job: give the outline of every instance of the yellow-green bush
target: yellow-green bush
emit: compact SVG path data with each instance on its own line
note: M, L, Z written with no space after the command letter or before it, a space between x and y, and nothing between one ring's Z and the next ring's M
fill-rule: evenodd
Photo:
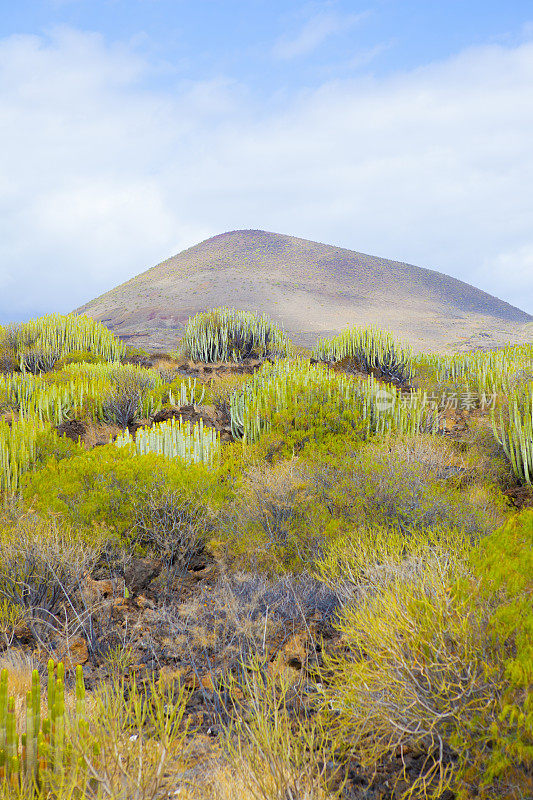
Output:
M59 371L67 367L72 364L81 363L105 363L104 357L93 352L80 350L73 350L62 357L55 365L55 370Z
M88 529L96 523L105 525L124 537L133 536L135 516L144 497L152 497L156 491L162 496L170 492L177 492L184 498L196 498L207 507L216 493L214 477L200 465L188 465L153 454L143 455L133 455L124 449L109 445L77 456L59 461L52 459L43 467L25 478L23 486L23 496L37 511L60 513L66 520Z
M384 591L394 583L412 583L423 579L429 568L439 573L458 574L465 569L472 546L471 537L456 529L436 528L412 530L407 537L399 528L383 527L373 523L362 526L358 526L324 544L324 555L315 563L315 571L321 581L331 588L344 604L360 602L368 597Z
M364 602L344 608L339 625L348 654L325 658L329 684L324 691L326 713L346 742L350 741L364 764L373 765L378 759L411 749L421 752L422 771L405 795L418 798L439 797L447 787L459 798L523 798L529 795L533 755L533 512L526 512L477 545L471 557L438 569L429 549L425 569L411 580L396 580L368 596Z

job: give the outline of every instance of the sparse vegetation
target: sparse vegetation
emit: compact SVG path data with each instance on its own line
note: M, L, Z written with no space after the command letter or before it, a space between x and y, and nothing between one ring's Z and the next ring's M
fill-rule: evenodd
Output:
M206 365L128 352L107 333L80 318L54 318L4 330L0 384L0 669L0 759L0 791L7 800L161 800L177 796L192 800L334 800L378 797L384 800L524 800L533 792L533 626L531 612L533 577L532 401L533 347L508 348L495 353L415 357L384 333L358 330L319 344L314 357L292 355L290 343L265 320L218 309L190 325L187 356Z

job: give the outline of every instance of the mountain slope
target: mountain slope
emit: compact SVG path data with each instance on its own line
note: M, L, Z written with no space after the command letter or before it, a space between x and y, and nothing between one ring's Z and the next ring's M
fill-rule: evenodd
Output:
M348 325L378 324L409 340L416 347L439 349L447 344L499 343L520 338L520 328L533 319L530 315L472 286L438 272L303 239L263 231L243 230L220 234L182 252L124 283L76 310L100 320L127 342L150 349L167 349L174 346L190 314L216 306L224 305L271 314L299 342L310 345L319 336L338 332Z

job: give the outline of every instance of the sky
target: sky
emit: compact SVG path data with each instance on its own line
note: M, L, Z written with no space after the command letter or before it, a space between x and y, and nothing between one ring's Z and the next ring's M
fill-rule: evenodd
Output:
M0 0L0 320L6 322L74 308L185 248L224 231L251 228L290 234L440 271L477 286L533 314L533 5L530 0L444 0L331 0L312 2L283 0Z

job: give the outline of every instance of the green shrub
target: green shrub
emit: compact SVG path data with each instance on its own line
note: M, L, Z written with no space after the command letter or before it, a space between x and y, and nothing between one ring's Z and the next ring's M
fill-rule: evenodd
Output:
M126 347L124 354L122 357L122 362L148 368L152 367L153 360L150 354L143 349L130 347Z
M92 352L79 350L73 350L65 355L56 362L55 369L59 371L72 364L81 363L105 363L105 359L102 356Z
M402 796L419 798L440 797L446 788L462 800L473 797L516 800L530 795L533 760L533 511L514 518L476 547L470 559L451 562L448 567L436 561L428 548L425 568L408 580L393 580L358 604L345 607L339 624L347 654L325 658L329 684L325 689L325 712L346 742L350 741L364 764L373 765L381 758L411 749L422 755L420 774Z
M83 445L65 436L59 436L54 430L45 428L45 429L37 433L35 444L35 459L31 468L36 469L42 466L50 459L58 461L65 458L71 458L76 455L84 452Z
M74 457L57 461L53 459L40 469L25 478L22 495L37 511L59 513L67 520L86 529L96 524L102 524L114 530L122 537L134 537L135 520L144 497L153 497L156 491L163 496L169 492L179 492L184 499L198 498L202 505L207 508L215 493L215 479L200 465L186 465L178 461L171 461L159 455L133 455L124 449L109 445Z

